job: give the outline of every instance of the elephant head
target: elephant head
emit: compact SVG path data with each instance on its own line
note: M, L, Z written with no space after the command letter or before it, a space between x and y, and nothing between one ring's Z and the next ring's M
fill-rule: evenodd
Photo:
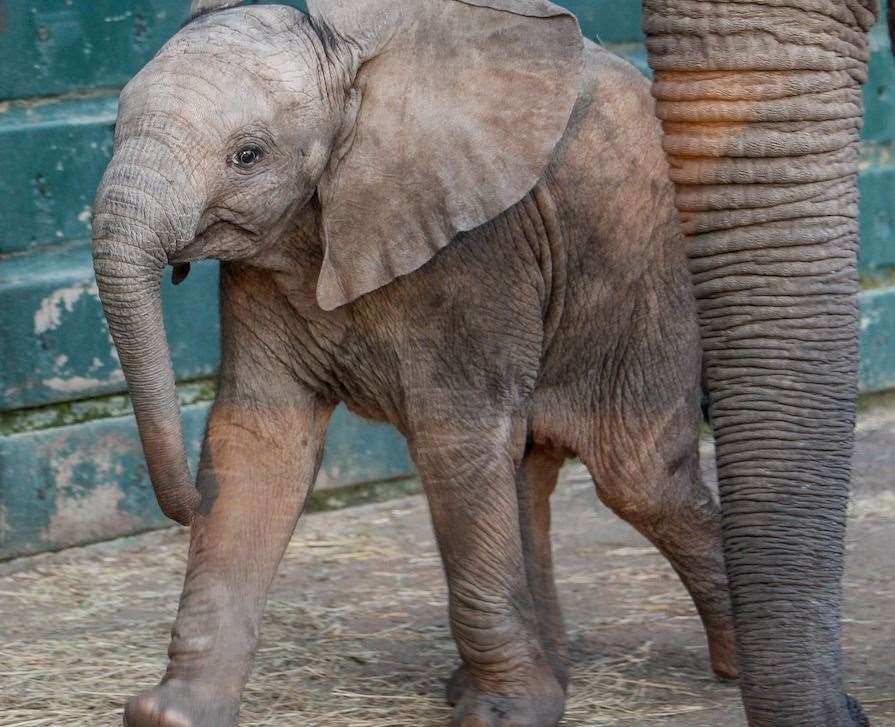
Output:
M544 0L411 0L311 1L309 17L287 6L236 7L238 2L196 0L192 19L121 92L114 152L95 204L93 254L99 291L131 395L152 482L163 511L177 522L189 524L198 499L187 465L171 362L161 316L160 277L166 265L173 265L175 283L197 259L254 260L283 242L312 197L319 201L323 255L316 295L321 308L331 310L420 267L459 232L477 227L517 202L535 185L563 133L578 95L582 42L575 17Z

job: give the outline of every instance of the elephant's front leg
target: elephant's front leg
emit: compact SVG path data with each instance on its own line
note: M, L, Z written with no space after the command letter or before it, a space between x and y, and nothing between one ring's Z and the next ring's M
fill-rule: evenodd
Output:
M449 585L451 628L470 681L455 709L453 725L461 727L551 727L559 722L564 708L564 693L543 650L535 609L526 574L515 481L524 446L524 434L507 419L473 425L430 425L412 437L412 451L426 490Z
M251 668L268 589L316 474L329 410L307 395L295 405L271 400L234 399L225 388L215 405L208 424L198 479L202 500L200 510L193 524L185 584L169 650L169 664L161 685L129 701L124 720L127 727L223 727L237 723L241 693Z
M516 484L524 558L529 588L538 622L542 644L547 658L560 685L565 690L568 684L569 660L568 642L554 578L551 536L551 515L550 498L555 489L564 460L544 448L534 445L528 449L517 471ZM448 681L446 693L448 704L455 706L461 699L470 682L468 666L461 664Z

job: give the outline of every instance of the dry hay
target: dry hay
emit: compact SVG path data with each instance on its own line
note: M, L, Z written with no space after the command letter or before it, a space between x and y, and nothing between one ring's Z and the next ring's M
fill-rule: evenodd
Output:
M360 514L330 513L309 517L288 551L268 605L256 667L243 698L242 726L307 725L314 727L421 727L447 724L450 713L443 700L443 681L457 661L444 616L446 593L431 539L411 553L394 538L396 517L424 518L420 499L410 499L382 508L359 508ZM186 549L185 533L169 531L32 560L25 569L0 578L0 605L4 635L0 642L0 724L4 727L79 727L120 724L123 698L156 683L164 668L165 651L180 589ZM603 617L572 625L573 681L564 726L635 724L705 710L688 686L709 676L663 670L661 680L648 676L651 642L634 651L601 643L600 633L611 626L647 624L659 611L669 618L694 619L692 605L651 549L630 548L619 551L621 566L604 572L605 582L644 583L660 590L617 618ZM594 582L585 574L560 571L561 588Z
M421 497L306 517L284 560L267 609L256 667L243 699L242 727L274 725L321 727L431 727L446 725L450 714L442 699L443 681L457 660L445 618L446 593ZM180 591L186 551L186 533L170 530L0 567L0 727L87 727L119 725L123 699L155 684L163 672L169 632ZM691 602L673 573L654 549L626 536L611 517L592 518L592 486L584 473L574 469L557 495L558 583L565 603L573 649L572 684L564 726L742 724L737 690L715 684L705 666L705 648ZM845 623L852 663L852 689L870 710L876 725L895 725L890 671L878 665L890 663L891 623L881 616L893 601L889 523L895 513L891 492L858 498L852 507L852 566L845 588L854 595ZM725 708L731 720L717 719Z

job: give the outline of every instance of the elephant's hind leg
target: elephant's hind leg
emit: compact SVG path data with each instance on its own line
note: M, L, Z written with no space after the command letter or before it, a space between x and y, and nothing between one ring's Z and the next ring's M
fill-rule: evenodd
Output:
M737 677L734 640L734 631L722 545L720 507L701 477L698 452L695 444L678 457L664 458L661 445L651 452L646 448L631 457L628 477L615 475L589 464L601 500L648 539L665 555L692 597L705 629L713 671L721 678L730 679Z
M551 524L550 498L555 488L564 459L549 450L535 446L527 454L517 474L517 488L520 510L527 578L537 614L541 638L548 659L562 687L567 688L569 666L568 641L554 579L552 547L550 534Z
M558 681L565 691L568 683L568 642L554 580L552 550L550 535L551 517L550 502L564 458L541 446L534 445L529 447L517 472L516 483L523 551L527 577L545 655ZM468 667L462 663L455 671L447 685L447 702L452 705L458 703L469 683Z

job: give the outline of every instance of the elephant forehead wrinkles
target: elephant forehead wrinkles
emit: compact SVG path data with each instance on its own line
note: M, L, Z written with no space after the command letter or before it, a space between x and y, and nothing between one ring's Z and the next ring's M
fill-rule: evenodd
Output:
M181 83L203 82L214 101L248 86L255 94L276 94L281 88L293 94L310 84L316 86L321 63L319 43L315 41L306 16L294 11L290 13L262 12L262 8L218 12L204 20L187 26L166 43L159 52L135 78L136 85L146 78L182 77Z
M194 155L215 152L235 130L253 125L274 127L285 105L270 92L270 87L247 74L229 69L225 77L208 68L189 76L176 67L168 68L161 66L158 71L136 79L122 96L119 112L119 136L130 133L154 133L167 138L171 147Z
M285 59L281 56L270 58L243 56L236 60L223 53L215 53L210 50L191 49L180 52L171 52L153 59L133 80L125 89L125 97L134 96L149 104L156 95L175 96L180 108L187 108L198 103L203 104L221 111L221 105L234 97L246 102L250 99L253 105L263 107L271 104L271 100L284 85L306 86L313 74L309 71L300 76L292 70L287 78Z
M149 113L170 117L174 142L200 148L207 143L218 144L235 129L255 123L273 125L284 109L292 113L312 110L331 104L320 81L324 59L305 17L287 37L274 34L278 41L232 25L238 19L220 14L231 24L208 21L200 27L191 26L166 44L156 57L126 86L120 97L119 123L125 129L134 118Z

